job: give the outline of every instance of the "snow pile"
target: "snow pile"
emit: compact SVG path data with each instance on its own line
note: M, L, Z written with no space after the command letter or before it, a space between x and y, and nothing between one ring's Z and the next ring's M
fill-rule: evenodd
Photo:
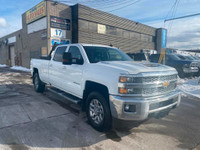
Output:
M200 82L199 84L200 78L194 78L192 79L179 79L178 82L178 89L182 91L182 92L187 94L190 95L200 98Z
M18 66L14 66L10 68L10 69L22 71L26 72L30 72L30 69L24 67Z
M0 64L0 68L6 67L8 66L4 64Z

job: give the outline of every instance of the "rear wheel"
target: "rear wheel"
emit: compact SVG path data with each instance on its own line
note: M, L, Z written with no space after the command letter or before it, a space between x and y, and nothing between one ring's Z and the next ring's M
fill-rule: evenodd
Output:
M92 127L93 127L97 130L102 132L103 131L107 131L111 129L112 125L112 119L108 102L103 95L97 92L94 92L90 93L86 101L86 111L89 123L90 123Z
M35 91L40 93L44 92L45 88L45 84L40 80L39 75L38 73L34 73L33 82Z

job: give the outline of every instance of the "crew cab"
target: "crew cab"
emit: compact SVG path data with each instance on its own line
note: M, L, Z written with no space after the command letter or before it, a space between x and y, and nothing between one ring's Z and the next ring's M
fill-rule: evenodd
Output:
M31 71L33 79L34 88L36 92L44 92L46 83L57 89L64 92L71 101L77 101L81 103L83 110L85 110L90 124L97 130L102 131L111 129L112 125L112 118L122 119L123 120L134 120L141 121L146 119L151 116L162 113L164 111L168 112L175 107L179 106L181 98L181 93L176 89L177 81L177 71L173 68L159 64L144 62L135 62L127 55L117 48L102 45L80 44L70 44L66 45L61 45L57 46L54 52L46 59L31 59Z
M192 76L193 74L198 72L199 71L198 67L198 63L194 62L190 60L184 60L180 58L177 54L165 54L165 65L170 66L176 69L180 78L189 77L187 76ZM161 54L152 54L150 57L150 61L156 63L158 63L161 56L159 55ZM159 63L164 63L163 58L162 61Z

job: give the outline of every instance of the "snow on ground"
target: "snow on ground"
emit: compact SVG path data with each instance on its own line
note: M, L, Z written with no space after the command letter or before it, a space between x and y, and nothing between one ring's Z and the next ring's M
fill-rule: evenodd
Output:
M4 64L0 64L0 68L5 67L6 67L8 66Z
M179 79L178 82L178 89L182 91L183 93L194 96L200 98L200 82L199 84L200 78L193 78L191 79Z
M21 71L30 72L30 69L24 67L18 66L14 66L9 69L17 70Z

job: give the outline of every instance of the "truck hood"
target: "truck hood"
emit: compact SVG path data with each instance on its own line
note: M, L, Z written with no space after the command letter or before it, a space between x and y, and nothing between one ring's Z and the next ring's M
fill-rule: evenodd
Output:
M120 70L128 72L130 74L136 74L142 72L158 72L175 70L174 68L167 66L155 63L145 62L126 61L103 61L96 64L98 65L111 68Z

